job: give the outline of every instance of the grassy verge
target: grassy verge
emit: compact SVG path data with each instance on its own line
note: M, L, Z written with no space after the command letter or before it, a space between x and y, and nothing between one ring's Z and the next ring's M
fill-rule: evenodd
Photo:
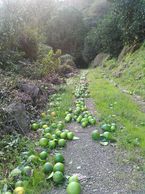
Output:
M129 148L139 147L143 153L145 150L145 143L144 122L145 114L140 111L138 106L134 103L130 97L125 94L121 93L120 91L107 81L101 77L101 71L98 69L92 70L91 69L88 76L89 82L89 87L91 94L91 95L95 102L97 111L100 113L102 122L103 121L107 121L116 122L118 125L118 129L116 134L118 141L118 143L128 149Z
M145 98L145 86L144 88L145 82L145 55L144 57L145 49L145 44L143 44L140 48L133 53L129 53L119 62L115 59L113 59L106 61L104 65L106 67L102 69L112 80L112 78L114 79L116 83L118 83L123 87L132 92Z

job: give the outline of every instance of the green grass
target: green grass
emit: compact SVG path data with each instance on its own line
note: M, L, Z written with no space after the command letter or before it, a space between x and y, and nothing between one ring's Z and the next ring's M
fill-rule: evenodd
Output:
M133 53L129 53L125 56L121 62L117 62L117 60L116 59L112 59L105 62L105 68L102 68L103 71L111 78L112 78L118 83L128 90L133 92L138 95L142 96L144 99L145 97L145 57L144 52L145 54L145 48L144 43L140 48ZM117 78L113 77L113 74L118 72L122 72L121 76Z
M124 94L102 77L102 75L100 69L95 69L91 70L90 71L88 76L89 82L89 87L91 94L91 95L95 102L97 111L101 114L100 115L102 121L117 122L118 126L117 136L118 140L118 144L119 144L127 148L132 148L137 145L136 144L136 138L138 138L140 143L139 147L140 147L142 151L145 151L145 127L141 125L144 123L145 114L141 112L139 108L128 95ZM111 104L112 108L110 106Z

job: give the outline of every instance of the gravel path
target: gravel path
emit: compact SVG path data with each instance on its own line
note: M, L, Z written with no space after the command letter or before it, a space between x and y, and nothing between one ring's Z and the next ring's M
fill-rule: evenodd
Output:
M81 139L74 141L68 143L66 149L62 150L65 157L66 162L65 167L66 171L66 175L70 175L77 174L81 180L82 190L83 190L82 194L145 194L145 189L143 190L144 181L143 176L137 169L133 164L128 163L123 163L122 160L125 161L126 152L119 154L116 146L111 145L107 146L101 146L100 144L93 141L92 140L90 135L92 130L94 130L94 127L89 127L84 129L76 123L72 123L67 127L72 131L74 131L76 135ZM52 191L48 194L66 194L65 187L61 186L62 187L52 189ZM93 115L96 115L96 111L95 111L93 103L91 99L88 99L86 103ZM118 156L119 155L120 160L117 160Z

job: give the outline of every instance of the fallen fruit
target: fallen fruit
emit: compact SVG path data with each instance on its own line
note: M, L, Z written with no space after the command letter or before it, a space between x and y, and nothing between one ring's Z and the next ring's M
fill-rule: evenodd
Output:
M25 194L25 189L22 187L17 187L16 189L15 187L14 194Z
M93 140L99 140L100 138L100 134L98 130L94 130L91 135Z
M64 158L62 154L58 153L56 155L55 153L54 160L55 163L61 162L62 164L64 162Z
M48 156L48 153L46 151L42 151L39 155L40 159L42 160L46 160Z
M62 172L58 171L54 173L53 176L53 181L57 184L61 184L63 182L64 178L64 176ZM77 194L77 193L76 192L76 194Z
M63 173L64 171L64 164L59 162L55 164L53 168L53 170L54 172L59 171Z
M42 147L46 147L48 144L48 139L46 138L41 138L39 142L39 145Z
M46 174L50 174L53 170L53 165L50 163L48 162L44 164L43 168L43 172Z
M67 187L67 193L70 194L80 194L81 192L81 187L79 183L77 182L70 182Z

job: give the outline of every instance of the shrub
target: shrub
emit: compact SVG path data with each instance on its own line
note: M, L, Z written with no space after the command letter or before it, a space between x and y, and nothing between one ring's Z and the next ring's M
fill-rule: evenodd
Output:
M20 34L19 41L19 46L21 50L25 52L25 56L28 58L33 59L31 60L35 60L37 59L38 51L38 46L39 40L38 36L37 31L30 29L28 29L26 30Z

